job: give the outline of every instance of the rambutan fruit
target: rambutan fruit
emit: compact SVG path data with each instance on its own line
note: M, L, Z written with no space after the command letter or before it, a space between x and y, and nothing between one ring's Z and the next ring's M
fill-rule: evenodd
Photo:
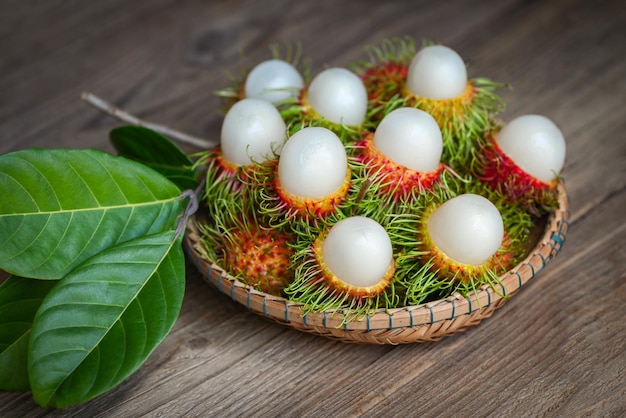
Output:
M299 104L281 112L292 134L306 127L323 127L334 132L344 144L352 143L362 130L366 119L368 102L365 88L360 78L348 69L335 67L326 69L316 75L302 91Z
M390 215L388 230L398 250L396 291L401 294L406 303L417 304L459 293L465 295L482 285L489 284L498 292L499 276L511 268L525 256L533 225L532 216L517 205L508 203L499 195L477 181L469 180L452 183L450 187L441 188L427 200L415 203L411 202Z
M211 218L198 223L202 238L202 250L207 258L218 263L232 276L252 287L260 291L276 295L281 295L282 289L287 286L293 278L293 269L291 265L291 258L293 253L291 246L297 237L279 228L271 228L263 224L248 202L240 200L230 200L228 208L220 207L221 211L211 210ZM212 202L207 202L210 209Z
M256 161L261 161L269 159L275 154L279 154L287 137L286 125L277 109L266 100L246 98L238 102L229 109L222 123L220 143L223 158L231 164L239 166L252 164Z
M481 196L473 194L462 194L447 201L437 207L431 207L422 214L423 241L422 246L425 252L424 259L433 262L435 268L440 275L448 277L454 280L467 281L478 275L501 266L497 253L501 246L504 238L504 226L502 218L497 208L487 199Z
M401 96L408 72L408 64L416 53L415 45L412 38L392 38L384 40L379 44L365 48L370 59L355 63L354 70L361 78L366 89L369 103L368 122L376 124L385 114L385 106L392 98Z
M472 152L477 146L477 140L483 137L485 131L491 129L493 116L504 107L502 99L494 93L501 85L482 78L469 80L464 61L454 50L442 45L430 45L421 49L412 60L408 69L406 83L402 94L405 106L413 106L430 113L441 127L444 140L443 160L453 168L460 169L467 166L472 157Z
M305 221L322 219L337 210L338 206L345 200L351 185L351 171L348 164L346 150L336 134L326 128L318 127L307 127L293 134L285 144L279 157L262 164L258 164L246 173L247 190L252 194L252 200L255 201L261 214L271 219L270 223L275 226L296 219Z
M492 283L498 276L511 268L524 254L532 225L531 216L516 205L509 205L500 197L492 193L485 193L488 197L466 191L444 202L430 204L421 214L419 228L423 263L430 262L439 276L465 284L479 284ZM484 191L477 187L473 187L477 191Z
M236 192L241 189L241 183L238 178L238 172L241 167L250 166L257 162L264 161L279 153L286 139L286 125L277 109L270 103L264 100L256 99L243 99L234 104L228 111L223 121L221 130L220 145L216 148L205 153L201 158L201 163L207 167L207 174L206 193L208 200L229 191Z
M378 307L379 300L393 280L395 269L392 244L389 236L382 225L371 218L360 216L350 216L338 220L328 228L324 229L315 237L312 232L310 239L300 244L302 248L295 256L297 263L294 281L284 290L290 299L304 304L304 311L312 312L330 309L336 310L347 309L350 317L362 315Z
M444 166L440 160L443 146L441 131L434 119L426 112L413 108L399 108L386 115L377 127L374 133L366 133L365 138L355 144L359 152L357 158L366 168L366 175L370 178L373 185L379 186L379 193L392 197L392 201L398 201L402 199L415 198L424 192L432 189L435 183L438 182Z
M558 127L549 119L540 115L524 115L514 119L500 130L491 134L480 151L476 176L495 190L507 197L510 201L518 202L535 214L553 210L558 203L558 193L557 188L560 173L564 165L566 146L564 138Z
M350 71L344 68L328 68L315 76L308 87L304 101L310 106L311 110L332 123L348 126L361 126L365 119L367 108L367 94L364 86L360 78Z
M374 48L373 63L361 63L356 71L362 78L367 89L370 105L370 115L375 122L398 107L413 107L423 110L432 115L442 130L444 148L441 160L456 170L462 171L471 161L473 149L477 146L477 140L483 137L485 131L491 129L493 118L504 106L503 100L494 92L503 85L481 78L469 79L464 61L454 50L445 46L429 44L424 46L417 52L412 42L405 40L398 40L391 42L383 43L381 47Z
M304 86L304 79L296 67L289 62L279 59L270 59L259 63L249 72L243 84L243 89L244 97L249 98L256 98L266 100L277 105L293 102L298 99Z
M293 45L287 44L285 48L273 43L270 47L272 58L259 62L251 68L242 68L240 75L231 77L231 86L220 90L215 93L224 100L224 110L228 110L237 101L247 98L252 98L265 100L271 103L281 110L298 104L301 92L307 82L310 64L302 58L302 49L300 44Z
M223 253L223 266L231 275L260 291L275 295L280 295L282 291L293 279L293 273L290 263L291 252L289 236L278 229L264 229L256 227L250 228L232 229L226 234L222 249Z

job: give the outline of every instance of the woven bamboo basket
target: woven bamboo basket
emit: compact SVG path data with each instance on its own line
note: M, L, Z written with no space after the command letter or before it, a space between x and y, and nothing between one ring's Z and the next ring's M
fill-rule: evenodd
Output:
M425 304L395 308L390 310L380 309L361 319L343 323L341 312L328 311L304 314L301 305L279 297L260 292L237 280L212 261L204 258L200 249L200 238L195 217L189 218L185 246L187 253L202 275L204 280L216 287L218 291L229 296L233 301L246 307L251 311L275 322L295 329L346 342L366 344L401 344L434 341L477 325L484 319L491 317L493 313L545 268L547 264L561 250L568 229L569 205L565 187L562 182L559 186L559 207L539 227L539 236L534 247L522 262L500 277L500 283L497 290L486 284L476 292L465 297L459 294Z

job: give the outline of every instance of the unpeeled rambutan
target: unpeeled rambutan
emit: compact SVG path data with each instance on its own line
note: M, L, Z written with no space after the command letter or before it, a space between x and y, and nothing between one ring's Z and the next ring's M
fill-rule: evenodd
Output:
M278 229L264 229L253 226L250 228L230 229L226 235L223 244L223 266L233 276L260 291L275 295L280 295L282 291L293 279L293 273L290 263L291 252L289 236Z

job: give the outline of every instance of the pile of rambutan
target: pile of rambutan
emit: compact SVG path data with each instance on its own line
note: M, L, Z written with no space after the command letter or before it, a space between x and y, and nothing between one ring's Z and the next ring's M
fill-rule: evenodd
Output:
M227 99L219 147L205 153L200 161L207 169L204 205L208 216L199 223L203 255L249 287L301 304L305 313L331 310L344 316L344 321L356 320L377 310L420 304L457 294L466 295L487 284L497 290L500 276L521 261L532 247L531 232L540 219L557 208L559 180L565 157L565 143L559 128L545 116L526 114L507 122L497 118L505 104L495 91L504 86L484 78L468 79L466 64L452 48L425 42L419 49L411 38L390 39L369 49L369 59L342 67L327 68L312 77L310 67L297 58L281 59L279 53L252 68L219 94Z

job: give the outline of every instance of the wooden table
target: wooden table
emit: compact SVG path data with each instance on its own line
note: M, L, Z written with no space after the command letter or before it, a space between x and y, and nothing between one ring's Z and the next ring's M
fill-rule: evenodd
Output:
M0 153L32 147L98 148L113 153L107 134L119 123L80 102L80 93L86 89L145 119L216 141L221 127L215 90L229 86L227 71L238 72L243 54L249 63L269 58L269 43L300 43L317 70L365 57L362 49L387 37L408 35L420 40L426 38L454 47L468 63L470 77L482 76L511 84L515 88L501 92L508 104L504 119L527 113L546 114L562 128L568 147L564 174L571 201L571 224L564 249L539 276L489 319L469 330L437 342L397 346L356 346L286 329L253 315L204 283L189 263L186 300L173 331L136 374L110 392L87 403L59 412L36 407L29 393L0 393L0 416L122 416L438 416L624 416L626 412L626 217L626 8L621 1L558 0L541 2L503 1L271 1L108 1L52 0L44 2L4 0L0 16Z

